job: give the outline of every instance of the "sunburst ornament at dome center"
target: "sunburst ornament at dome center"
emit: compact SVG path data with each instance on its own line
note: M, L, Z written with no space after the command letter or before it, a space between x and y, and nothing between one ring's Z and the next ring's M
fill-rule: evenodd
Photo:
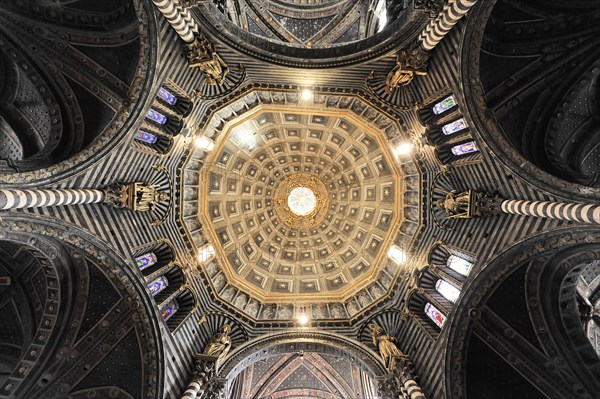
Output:
M287 226L295 229L306 230L320 223L326 215L329 203L328 192L324 184L317 176L303 173L296 173L285 178L280 182L275 191L274 197L275 209L277 215Z
M310 189L306 187L296 187L289 193L287 201L289 209L295 214L299 216L304 216L310 214L315 208L317 201L314 192Z

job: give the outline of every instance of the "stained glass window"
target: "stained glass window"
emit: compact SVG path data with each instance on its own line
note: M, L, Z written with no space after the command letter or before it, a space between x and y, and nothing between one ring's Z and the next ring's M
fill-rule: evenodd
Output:
M164 125L167 121L167 117L164 115L152 109L151 109L147 112L146 117L149 119L162 125Z
M433 106L433 110L434 114L438 115L446 111L456 105L455 97L451 95L449 96Z
M161 87L158 92L158 97L162 99L169 104L172 105L176 104L177 100L177 97L167 90Z
M428 302L425 306L424 310L428 317L440 328L442 328L442 326L446 319L445 315L440 312L437 308L430 303Z
M150 252L149 252L135 258L136 263L139 270L143 270L157 263L157 257L154 253Z
M162 276L154 280L149 283L148 284L148 288L152 296L156 296L159 292L163 291L168 285L168 281L166 277Z
M153 134L141 130L137 130L139 131L135 134L135 139L150 144L155 144L157 140L157 136Z
M478 147L474 141L471 141L452 147L451 151L453 154L458 156L479 151Z
M470 273L473 263L470 262L458 256L454 255L450 255L447 261L447 266L458 273L466 277Z
M454 303L458 298L461 291L446 281L442 279L438 279L435 285L435 289L443 296L450 301Z
M466 122L464 118L460 118L443 126L442 131L444 135L449 135L458 132L467 128L467 126Z
M177 300L173 300L167 304L161 311L161 315L164 321L168 320L176 313L179 308L179 304Z

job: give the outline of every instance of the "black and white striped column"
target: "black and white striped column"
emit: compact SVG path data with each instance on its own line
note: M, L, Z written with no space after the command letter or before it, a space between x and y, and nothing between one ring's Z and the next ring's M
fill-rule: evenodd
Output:
M0 189L0 210L40 207L63 205L98 203L103 201L105 195L104 191L95 189L32 189L28 190L12 189Z
M478 0L448 0L442 11L435 19L430 22L419 36L419 40L424 50L431 51L453 27L469 10Z
M190 14L189 10L182 8L177 0L152 0L158 9L165 17L169 23L184 42L188 44L194 43L195 35L199 33L199 27Z
M407 379L403 381L403 385L407 393L409 399L426 399L426 398L422 391L420 386L417 384L415 380L411 379Z
M188 386L182 397L182 399L195 399L199 396L201 396L202 392L200 391L202 387L200 383L196 381L192 381Z
M509 200L503 200L500 206L502 212L512 214L566 220L583 223L600 224L600 205L588 204L566 203L561 203L545 201Z

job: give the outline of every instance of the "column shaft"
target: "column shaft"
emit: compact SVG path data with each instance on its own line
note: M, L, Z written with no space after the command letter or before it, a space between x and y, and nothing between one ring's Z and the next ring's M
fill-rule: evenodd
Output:
M177 0L152 0L158 9L165 17L169 23L184 42L188 44L193 43L195 38L194 34L199 32L198 26L192 18L188 10L183 10Z
M431 51L453 27L469 10L478 0L448 0L442 11L435 19L430 22L419 36L419 40L424 50Z
M200 383L196 381L192 381L188 386L187 390L185 391L183 397L182 395L182 399L195 399L197 398L200 391L201 386Z
M426 398L423 393L420 386L412 379L408 379L403 382L403 384L407 392L410 399L426 399Z
M505 213L557 219L573 221L575 222L600 224L600 205L567 203L560 203L545 201L506 200L501 202L501 210Z
M105 193L101 190L93 189L28 189L24 190L14 189L0 189L0 210L39 207L93 203L97 203L103 201Z

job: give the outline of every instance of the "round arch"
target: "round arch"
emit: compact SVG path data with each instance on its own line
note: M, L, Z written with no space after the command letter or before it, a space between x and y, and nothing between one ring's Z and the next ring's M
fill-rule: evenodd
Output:
M50 115L74 114L65 119L65 130L73 130L68 135L69 145L62 143L56 144L60 138L60 131L53 135L39 155L44 155L43 163L37 163L36 157L23 160L23 166L17 161L7 160L0 167L5 173L0 174L0 182L9 185L48 184L76 174L101 159L114 148L129 139L132 126L141 118L153 88L156 69L158 34L156 18L152 3L140 0L130 0L136 23L135 31L126 31L122 28L108 33L91 34L92 30L69 28L57 34L55 58L59 58L60 51L64 51L71 59L57 61L58 65L78 62L77 55L86 62L95 66L95 70L79 71L82 67L70 67L71 73L84 82L90 79L87 90L78 83L73 90L52 61L39 67L48 69L49 82L43 83L38 75L33 78L45 85L42 92L50 95L50 87L56 86L57 97L67 105L60 110L51 98L43 100L54 107L48 110ZM121 9L105 15L97 13L93 20L82 10L66 6L58 12L54 9L50 12L32 1L17 4L16 11L23 13L34 22L40 19L51 25L62 19L74 22L92 24L93 28L104 29L103 23L108 24L121 13ZM107 48L130 45L134 35L139 38L139 61L133 71L114 71L97 64L93 57L86 55L87 47L92 48L103 45ZM88 114L94 102L90 102L93 97L101 104L111 104L114 114L90 125L96 133L90 137L90 129L84 129L84 116L81 110L85 108ZM122 77L112 77L110 89L97 83L114 74ZM72 148L71 152L58 154L46 153L56 147L61 150ZM36 27L35 34L50 35L46 30ZM56 130L60 124L55 117L51 128ZM32 43L32 53L40 52ZM34 128L20 130L31 133ZM81 107L77 102L81 97ZM32 124L21 121L28 126Z
M279 397L292 398L306 393L295 388L291 382L286 384L286 380L294 381L293 375L303 369L302 375L316 376L316 380L323 382L313 386L310 391L316 398L345 397L360 394L370 397L376 394L378 382L385 378L387 372L378 355L362 343L335 333L311 330L290 330L258 337L235 349L224 361L219 373L229 381L229 391L234 390L236 395L242 393L254 395L284 395ZM258 383L250 387L247 382L246 369L253 373L256 369L255 365L259 365L260 374ZM341 369L350 372L344 379L341 374ZM272 364L265 372L263 364ZM357 374L362 376L352 381L348 379L356 378Z
M417 36L430 20L430 12L434 10L426 10L423 3L414 6L412 0L399 14L394 21L389 24L382 31L361 39L342 43L334 43L321 47L313 47L310 42L305 45L294 45L256 34L258 30L246 30L235 24L211 2L203 2L199 4L196 15L209 32L223 41L228 45L249 55L271 63L292 67L313 68L328 68L358 63L372 59L396 48L401 48L415 41ZM261 13L267 14L268 2L261 2L260 9ZM333 2L322 3L311 7L331 8ZM300 5L294 12L306 12L306 5ZM338 28L335 23L326 25ZM343 15L344 11L340 10L337 15ZM324 32L319 32L315 37L321 36ZM274 37L283 37L276 33Z
M589 262L597 262L600 257L600 232L593 226L563 228L538 234L516 243L487 263L475 279L468 283L451 319L445 361L453 366L446 369L446 389L451 399L467 398L475 385L480 393L487 382L493 391L495 383L501 380L513 382L512 386L532 398L552 396L592 398L600 383L598 376L600 361L586 337L580 318L575 289L579 277ZM507 388L499 382L496 388L506 395L512 394L501 387ZM487 356L485 366L477 361L477 356ZM493 374L485 372L487 367L494 370Z
M48 297L46 309L51 313L42 316L39 330L31 343L38 348L42 339L48 347L43 352L37 351L37 358L31 359L31 351L21 359L26 362L22 365L17 364L8 380L0 389L5 389L9 386L10 394L38 396L65 396L69 390L76 397L83 387L78 383L95 371L97 366L122 342L135 347L136 340L145 344L139 346L141 364L136 385L141 388L133 396L153 398L162 396L164 372L163 343L160 337L160 316L155 309L145 287L137 276L133 267L112 249L80 228L38 216L34 219L27 215L5 214L0 223L0 240L25 248L38 258L42 269L48 277ZM94 307L92 313L88 314L91 300L98 295L99 303L110 301L111 295L114 299L114 305L108 304L107 312L98 313L100 307ZM102 386L85 385L85 392L102 392ZM119 367L128 367L125 362Z
M544 44L552 41L547 32L555 32L567 38L574 38L586 36L585 30L580 30L574 21L588 21L584 15L574 15L586 9L593 9L593 2L584 2L578 7L566 2L558 1L548 6L548 13L575 10L570 19L560 20L550 14L539 16L540 21L528 27L516 24L504 30L493 19L494 7L504 0L490 0L477 3L469 13L463 38L461 58L462 102L466 108L466 116L474 131L481 136L484 145L506 166L514 173L540 189L567 198L582 201L600 197L597 174L586 163L596 155L589 150L594 148L595 126L591 121L584 123L588 138L581 136L573 149L572 140L563 141L565 134L557 131L557 119L564 118L565 111L561 107L579 104L581 99L573 100L575 84L584 80L590 84L590 104L597 103L597 89L593 89L595 78L589 74L591 70L598 72L598 53L596 49L572 51L570 67L561 69L559 61L562 56L552 54L553 48ZM482 47L490 20L497 34L507 34L509 38L490 45L499 56L514 57L505 63L489 56L482 56ZM484 62L494 65L503 65L510 74L502 79L499 74L492 73L486 88L481 72ZM524 13L530 13L543 6L536 4L523 4ZM562 156L556 151L564 146L569 156ZM540 97L535 106L528 107L535 96ZM590 55L585 60L577 58L581 53ZM589 16L597 18L599 12L597 8ZM531 72L537 64L541 65L538 73ZM565 26L574 28L572 32L565 33ZM539 61L526 63L527 57ZM505 129L499 122L504 117ZM581 161L579 165L570 165L577 160ZM589 68L579 71L585 63ZM566 49L571 48L572 44L564 44ZM527 92L534 92L533 96L527 97ZM567 129L576 130L573 125L569 125ZM551 71L564 74L554 76ZM515 44L511 48L511 38ZM522 59L514 60L522 55Z

